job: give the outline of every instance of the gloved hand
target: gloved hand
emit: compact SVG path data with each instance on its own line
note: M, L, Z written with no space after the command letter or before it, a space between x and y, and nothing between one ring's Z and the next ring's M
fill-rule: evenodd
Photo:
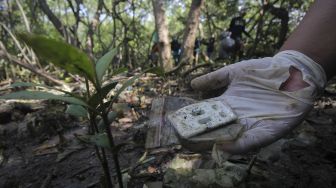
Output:
M227 90L222 95L210 100L223 100L230 105L233 110L238 116L238 123L242 124L244 128L243 132L239 138L232 142L216 145L227 152L234 154L244 153L267 145L279 139L299 124L307 113L313 107L314 98L324 89L326 82L326 76L324 71L321 66L308 57L298 51L281 51L273 57L244 61L230 65L213 72L194 79L190 84L194 89L201 90L207 90L218 89L227 86Z

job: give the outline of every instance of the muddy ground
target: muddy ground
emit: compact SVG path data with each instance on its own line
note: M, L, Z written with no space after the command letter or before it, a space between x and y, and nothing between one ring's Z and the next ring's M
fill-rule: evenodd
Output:
M103 173L99 162L96 157L93 146L81 142L75 135L87 134L87 122L64 114L64 105L59 102L45 102L21 103L10 101L2 101L1 105L2 109L0 116L0 188L6 188L67 187L65 188L102 187ZM236 156L228 160L233 163L247 165L253 156L257 155L255 162L249 174L238 187L273 187L314 188L319 187L331 188L336 187L336 97L335 86L332 85L330 90L317 100L315 107L307 117L304 123L284 138L270 146L263 149L259 152L252 153L245 156ZM159 187L163 184L168 187L172 185L165 184L164 176L171 160L178 154L193 155L188 151L179 147L161 148L148 152L144 162L135 167L136 162L142 157L145 151L146 122L148 121L150 105L144 106L131 106L131 112L126 112L119 123L112 124L113 132L118 143L133 141L137 145L129 145L123 148L119 156L121 165L125 172L129 172L130 177L126 181L129 187ZM209 159L210 153L202 153L201 160L205 161ZM110 170L115 177L111 155L110 157ZM66 141L62 143L59 142L60 135L64 136ZM221 187L212 183L211 187ZM188 185L183 185L177 187L188 187ZM133 118L135 112L138 117ZM205 187L201 185L193 187Z

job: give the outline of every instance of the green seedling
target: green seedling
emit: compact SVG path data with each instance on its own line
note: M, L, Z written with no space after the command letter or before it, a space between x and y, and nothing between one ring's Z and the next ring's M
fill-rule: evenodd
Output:
M69 104L65 112L78 117L88 118L90 123L89 126L89 135L87 135L85 140L95 145L96 154L103 168L106 181L106 187L113 187L111 176L109 170L109 166L105 150L109 150L112 154L115 168L117 174L119 187L123 187L122 178L122 174L119 163L118 154L119 150L125 143L117 145L114 142L113 136L109 125L114 121L117 115L113 110L113 104L118 98L121 92L129 86L137 79L145 73L149 72L162 75L164 71L160 68L154 68L148 69L124 82L122 86L108 102L104 102L110 92L118 84L117 80L103 85L103 77L117 52L116 48L110 51L102 57L95 63L83 52L76 48L64 42L42 36L30 34L18 34L18 38L32 48L38 57L43 59L73 74L77 74L85 78L86 84L86 93L82 95L78 95L52 87L41 84L30 83L22 82L13 84L12 87L42 87L48 90L56 90L62 92L62 95L56 95L49 92L30 90L16 92L1 96L0 99L24 99L29 100L33 99L60 100ZM113 71L111 76L127 71L124 67ZM90 93L91 90L89 82L91 82L94 88L94 92Z

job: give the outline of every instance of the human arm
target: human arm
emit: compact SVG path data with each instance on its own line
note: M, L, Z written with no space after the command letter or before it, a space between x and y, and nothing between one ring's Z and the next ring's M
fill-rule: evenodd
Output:
M312 107L314 100L323 89L326 83L326 77L325 72L327 72L329 78L335 74L335 65L333 62L336 58L333 53L336 49L336 34L332 32L335 26L331 22L336 15L332 10L336 10L336 4L331 0L317 0L302 22L281 49L280 53L272 57L245 61L230 65L216 71L200 77L193 80L191 84L194 89L201 90L217 89L221 87L228 87L225 93L219 97L212 100L222 100L229 104L238 116L238 122L244 126L244 133L236 141L223 144L220 147L224 150L231 153L244 153L267 145L281 138L299 124ZM317 28L315 24L319 24Z
M251 35L245 30L245 29L244 27L243 32L248 38L252 39Z
M280 51L289 50L293 50L298 51L306 55L311 58L317 63L321 65L326 73L328 79L329 79L336 74L336 24L335 20L336 16L336 0L316 0L310 8L304 18L299 25L290 36L284 44L280 50Z

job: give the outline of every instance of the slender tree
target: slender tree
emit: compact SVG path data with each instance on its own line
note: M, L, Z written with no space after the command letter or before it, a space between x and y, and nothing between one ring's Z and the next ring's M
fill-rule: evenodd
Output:
M159 47L160 47L159 51L161 63L165 70L170 70L173 66L173 64L171 56L171 51L169 37L169 33L167 23L165 16L164 1L162 0L152 0L153 7L154 11L155 21L156 31L158 35L159 41Z
M193 0L189 11L187 23L184 33L182 50L182 54L181 59L182 63L188 63L192 62L193 58L193 52L196 35L200 20L201 9L204 3L204 0Z

